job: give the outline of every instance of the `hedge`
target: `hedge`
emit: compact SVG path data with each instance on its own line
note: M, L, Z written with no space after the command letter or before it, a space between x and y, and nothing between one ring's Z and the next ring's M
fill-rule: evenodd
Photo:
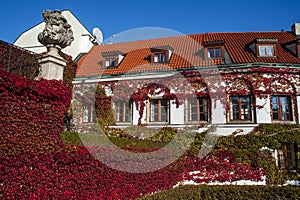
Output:
M217 200L225 200L229 199L234 200L242 200L265 199L273 199L288 200L295 199L295 200L300 198L300 192L299 187L289 186L282 187L276 186L232 186L234 185L226 186L213 186L201 185L197 186L193 185L184 185L168 191L164 191L151 195L144 197L138 199L143 200L153 200L151 199L159 200L163 200L167 199L169 200L186 199L186 200L190 199Z

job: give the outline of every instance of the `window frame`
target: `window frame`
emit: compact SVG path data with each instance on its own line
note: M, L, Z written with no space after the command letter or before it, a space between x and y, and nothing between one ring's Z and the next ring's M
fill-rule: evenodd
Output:
M132 122L132 105L131 101L127 102L122 100L120 101L115 101L114 104L115 110L114 108L115 118L116 123L124 123L128 124ZM117 120L118 116L118 105L121 105L120 109L122 112L120 115L122 119L119 121ZM130 120L125 120L128 118Z
M293 117L293 112L294 112L292 104L293 100L292 101L292 96L286 95L271 95L271 109L272 113L271 116L273 121L291 122L293 121L294 115ZM281 100L282 97L286 97L288 101L288 107L289 111L287 112L288 114L288 118L290 118L286 120L281 118L283 118L283 116L282 105ZM273 98L276 97L277 97L278 112L275 113L278 113L278 119L275 119L274 116L274 103L275 105Z
M252 122L253 120L253 112L251 95L250 94L248 95L233 95L229 96L229 121L232 122ZM249 108L248 114L243 114L246 111L243 111L243 105L244 105L242 101L240 99L244 97L248 97L248 103L245 105L248 105L248 110ZM237 104L232 105L232 100L230 99L235 98L233 97L238 98L238 100ZM236 105L238 106L238 110L235 112L234 113L233 106ZM234 117L235 115L233 114L238 113L238 117L236 120ZM245 118L246 115L250 116L247 118ZM244 115L244 120L243 117Z
M104 67L108 67L106 68L111 67L115 67L119 64L117 64L118 62L118 58L116 57L105 57L105 60ZM109 65L107 65L107 61L109 61ZM114 60L114 62L111 61ZM115 64L112 64L113 63Z
M149 122L152 123L170 123L170 100L166 98L155 98L150 100L149 109ZM162 110L165 106L167 108L166 113L166 121L162 121ZM155 101L157 101L157 114L156 113L152 114L154 111L152 110L156 108L154 107L153 109L153 104L151 104ZM162 101L166 101L167 105L162 107L161 104ZM156 114L158 119L156 121L155 116ZM154 118L151 117L154 116Z
M96 115L94 107L94 105L88 104L83 104L83 110L82 123L95 123L96 121ZM87 110L87 114L86 112Z
M165 50L162 50L158 51L153 51L151 55L151 62L154 63L164 63L169 62L168 53L169 52ZM155 57L157 55L158 55L158 59L156 62ZM162 61L163 54L165 59L163 60Z
M206 47L206 58L209 59L220 59L224 58L224 47L222 46L208 46L210 47ZM218 49L220 50L220 54L219 56L215 55L217 54L216 51ZM209 54L210 50L213 50L213 56L212 56Z
M208 97L199 97L195 98L191 98L187 99L187 122L193 123L194 122L209 122L210 116L210 101ZM192 100L196 100L196 105L192 105L191 103ZM195 121L192 116L194 114L195 114L197 118ZM199 101L204 100L206 101L206 104L204 104ZM196 108L196 111L192 111L192 106ZM201 119L201 115L204 115L206 119ZM205 109L204 110L206 109L206 111L201 111L201 107Z
M299 170L299 155L298 157L299 147L300 145L296 143L282 143L280 149L277 149L277 164L279 168L287 170Z
M258 57L275 57L275 45L273 44L257 44L257 53ZM271 47L272 47L272 53L270 56L268 53L268 49L266 48ZM264 48L265 52L265 54L261 54L261 48Z

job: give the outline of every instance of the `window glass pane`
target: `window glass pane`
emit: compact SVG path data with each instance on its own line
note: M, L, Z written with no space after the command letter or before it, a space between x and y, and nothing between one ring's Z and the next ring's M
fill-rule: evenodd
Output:
M269 56L273 56L273 46L267 46L267 55Z
M230 119L233 120L251 120L251 107L250 96L233 96L231 97L230 98Z
M131 112L130 107L131 109L130 102L120 101L117 102L115 102L116 116L116 121L119 122L130 122L131 120Z
M279 167L284 169L285 168L284 155L283 150L277 150L277 155L278 165Z
M238 97L230 97L230 100L231 104L238 104Z
M213 58L214 56L214 49L208 49L208 58Z
M205 98L194 98L188 99L189 106L189 110L188 114L189 114L188 120L191 121L207 121L208 119L208 109L209 111L208 104L208 99L204 97Z
M130 102L125 102L125 122L130 122L131 120L131 107Z
M199 120L197 118L197 99L193 98L188 100L189 104L189 121L195 121Z
M220 56L221 58L221 49L220 48L216 48L215 51L215 57L219 58Z
M112 67L116 66L116 59L115 58L111 58L111 61L110 66L112 66Z
M89 122L90 120L90 106L88 105L84 105L84 111L83 122Z
M278 104L278 96L272 96L272 103L275 104L273 103Z
M278 120L292 120L291 101L290 97L288 96L272 96L272 105L273 119Z
M105 65L106 67L110 66L110 60L108 59L105 60Z
M166 60L166 56L163 52L161 55L161 62L165 62Z
M266 47L264 46L259 46L259 55L261 56L265 56L266 54Z
M168 100L164 99L165 100L160 100L161 106L160 114L161 114L160 120L164 122L166 122L168 117Z
M202 121L208 121L208 98L198 98L199 103L200 119Z
M288 166L287 167L288 169L292 169L296 167L296 157L295 144L286 144L286 153Z
M159 61L159 55L158 54L154 54L154 60L152 61L157 62Z
M116 108L116 120L117 122L121 122L122 120L122 114L123 110L122 112L122 107L120 102L118 102L115 104Z

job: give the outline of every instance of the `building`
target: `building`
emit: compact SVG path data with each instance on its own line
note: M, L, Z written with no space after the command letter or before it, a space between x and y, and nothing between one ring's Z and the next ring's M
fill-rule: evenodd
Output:
M73 32L74 40L71 45L64 49L64 53L71 56L75 61L79 59L82 55L90 50L93 45L97 44L95 38L84 26L73 14L70 10L62 10L62 16L64 16L70 25ZM44 30L45 26L45 22L41 20L42 22L25 31L18 37L14 43L14 45L27 49L36 53L41 53L47 51L45 46L41 44L38 40L38 34Z
M220 33L209 33L161 38L95 46L79 61L74 83L75 97L79 96L81 110L75 121L82 131L86 127L90 127L96 120L94 108L95 86L100 84L109 98L115 121L113 127L124 128L141 124L150 127L160 128L165 126L178 128L193 127L198 131L209 129L220 135L228 135L234 133L248 133L259 124L300 124L300 23L295 23L292 27L292 31L268 32ZM282 149L274 151L274 155L280 168L293 169L297 166L299 144L293 143L283 144Z
M268 32L218 33L209 33L170 37L95 46L79 61L75 81L75 90L88 83L101 84L110 98L115 119L115 127L124 128L133 125L143 124L149 127L161 127L166 126L181 128L189 126L196 127L200 130L204 127L216 126L215 132L224 135L241 132L248 133L259 124L269 124L273 123L286 124L299 124L300 120L300 37L300 23L295 23L292 27L292 31ZM87 126L95 120L92 101L82 101L83 111L77 120L80 124ZM297 162L297 144L284 148L293 152L291 162ZM277 157L283 156L283 151L277 151ZM77 93L85 96L81 91Z

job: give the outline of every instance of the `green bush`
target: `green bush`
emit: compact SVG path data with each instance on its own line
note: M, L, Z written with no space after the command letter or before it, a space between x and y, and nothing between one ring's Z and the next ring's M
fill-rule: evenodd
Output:
M73 132L71 132L65 131L60 134L60 135L63 142L68 145L72 145L81 146L83 145L81 140L78 134L79 133Z
M199 186L191 185L187 185L185 186L181 186L169 191L165 191L141 198L138 199L143 200L153 200L151 199L159 200L163 200L167 199L170 200L175 199L195 199L216 200L220 200L225 199L223 200L231 199L242 200L265 199L278 199L282 200L289 199L300 199L300 192L299 187L288 186L284 187L274 186L235 186L231 185L227 186L217 186L197 185Z
M267 178L267 183L273 185L283 184L286 180L299 180L296 172L281 170L276 165L275 160L272 156L270 151L266 150L262 150L262 147L266 147L269 149L278 149L281 147L281 143L287 142L292 143L300 143L300 125L291 125L269 124L262 124L257 127L254 131L246 135L232 135L228 136L220 137L215 147L215 150L227 150L232 152L238 162L251 164L252 165L256 165L263 168L268 171Z

